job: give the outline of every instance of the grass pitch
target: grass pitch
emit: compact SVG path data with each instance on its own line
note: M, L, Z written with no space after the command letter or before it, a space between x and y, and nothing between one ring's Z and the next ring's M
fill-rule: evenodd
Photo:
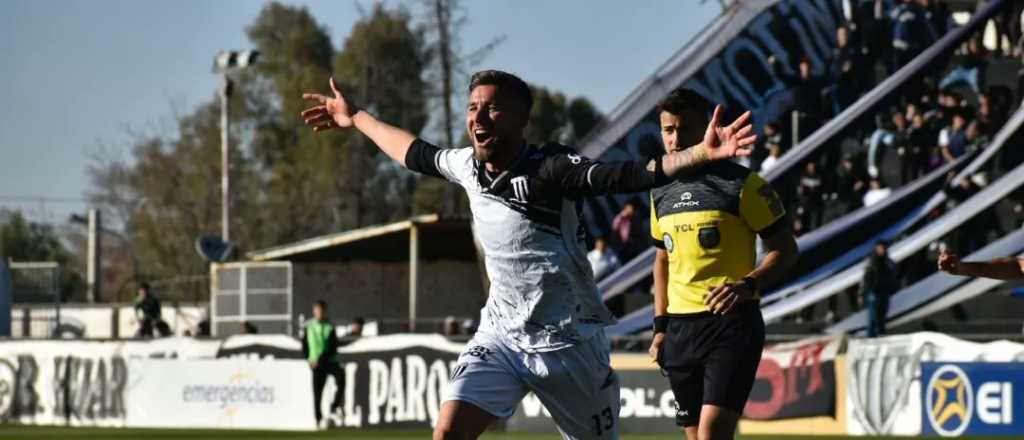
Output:
M141 439L148 440L203 440L226 439L287 440L340 439L396 440L429 438L429 433L422 431L394 431L348 430L308 432L256 431L222 430L104 428L38 427L32 426L0 425L0 439L23 439L27 440L46 439L73 440L71 439L114 440ZM486 433L481 439L486 440L555 440L560 438L557 434ZM621 436L622 440L679 440L683 438L681 434L673 435L646 435L634 434ZM794 438L802 440L842 440L855 439L860 437L830 436L802 436ZM795 436L746 436L738 438L749 440L774 440L793 439ZM906 440L906 437L870 437L871 440ZM1001 437L960 437L969 440L998 439Z

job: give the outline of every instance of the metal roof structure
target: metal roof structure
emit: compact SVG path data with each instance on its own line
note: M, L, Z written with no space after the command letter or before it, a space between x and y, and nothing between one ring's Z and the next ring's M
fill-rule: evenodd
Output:
M281 260L299 262L361 260L382 261L408 261L410 257L410 238L414 230L418 236L418 257L427 260L447 259L468 261L477 259L469 220L458 220L442 219L438 214L428 214L389 224L369 226L357 229L320 236L247 253L246 257L253 261L268 261Z

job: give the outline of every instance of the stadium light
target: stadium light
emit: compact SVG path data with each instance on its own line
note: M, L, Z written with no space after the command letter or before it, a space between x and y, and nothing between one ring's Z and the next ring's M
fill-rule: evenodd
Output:
M221 135L222 153L221 158L222 180L222 241L229 242L229 204L230 200L229 183L229 115L228 104L232 90L232 84L229 74L244 69L254 64L258 58L260 52L253 50L244 51L221 51L214 57L213 72L221 75L223 79L220 92L221 102Z

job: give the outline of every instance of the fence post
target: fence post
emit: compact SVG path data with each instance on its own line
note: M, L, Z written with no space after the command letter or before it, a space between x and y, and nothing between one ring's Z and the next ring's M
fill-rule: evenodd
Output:
M116 304L111 307L111 337L114 339L120 339L120 334L119 327L120 321L119 317L120 309Z
M791 131L792 143L791 148L795 148L799 143L800 138L799 125L800 125L799 118L800 112L795 110L791 112Z

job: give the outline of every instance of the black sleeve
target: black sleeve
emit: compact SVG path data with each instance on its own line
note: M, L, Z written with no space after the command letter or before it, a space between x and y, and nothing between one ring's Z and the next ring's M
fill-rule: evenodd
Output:
M764 228L756 233L763 239L769 238L777 233L785 229L788 224L787 220L789 215L784 215L778 218L775 222Z
M413 142L407 152L405 159L405 164L408 169L414 171L427 175L442 178L444 177L438 167L436 160L440 148L417 138Z
M652 237L651 236L651 241L653 246L662 250L666 250L666 247L663 240Z
M566 147L565 150L552 155L547 158L541 170L543 178L557 183L569 197L578 197L622 193L629 193L645 191L655 187L664 181L660 166L660 160L656 160L656 171L647 170L647 161L623 161L603 163L594 161L574 153Z

